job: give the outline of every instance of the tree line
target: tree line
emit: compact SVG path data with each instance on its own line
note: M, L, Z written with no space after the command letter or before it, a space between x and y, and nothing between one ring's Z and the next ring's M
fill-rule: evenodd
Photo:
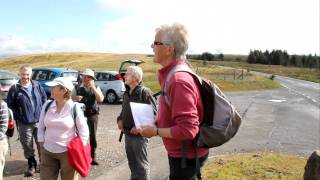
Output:
M295 55L290 55L284 50L273 50L270 52L267 50L263 52L259 50L251 50L246 61L251 64L257 63L256 64L280 65L287 66L295 66L302 67L315 68L319 68L320 66L320 57L316 55L310 55L312 54L306 55L299 55L293 54Z
M208 61L216 61L220 60L223 61L224 59L224 55L222 53L218 54L213 54L209 52L205 52L201 54L187 54L187 59L203 60Z
M288 51L282 50L273 50L270 52L267 50L263 52L260 50L251 50L249 54L246 59L247 62L251 64L261 64L274 65L293 66L302 67L315 68L319 68L320 66L320 56L314 55L308 54L310 55L297 55L295 54L291 55L286 52ZM221 54L213 54L209 52L205 52L201 54L187 54L187 59L201 60L206 61L225 61L223 60L231 61L233 60L238 61L242 61L242 58L238 57L234 59L228 59L229 55L226 59L224 55L225 54L219 53Z

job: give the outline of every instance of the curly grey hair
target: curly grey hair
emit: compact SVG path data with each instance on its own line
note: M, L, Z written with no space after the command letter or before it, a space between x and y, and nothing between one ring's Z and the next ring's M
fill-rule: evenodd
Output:
M188 33L184 25L178 23L174 23L171 25L166 25L168 24L162 25L156 29L156 33L161 33L163 34L162 38L162 42L166 45L166 44L171 45L174 47L175 51L175 58L181 58L186 59L186 52L188 48Z

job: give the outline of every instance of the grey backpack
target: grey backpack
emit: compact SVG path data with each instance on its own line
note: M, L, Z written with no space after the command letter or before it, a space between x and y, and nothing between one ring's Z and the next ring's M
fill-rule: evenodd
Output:
M196 81L198 87L201 95L204 112L204 116L202 121L200 125L200 129L198 134L195 140L196 147L205 147L210 148L219 146L225 143L235 136L240 126L241 122L241 117L235 108L221 91L215 84L208 80L204 79L200 77L191 70L189 66L185 65L177 65L172 69L171 69L165 81L164 88L162 94L167 105L170 107L169 101L169 97L167 95L167 85L170 79L174 74L176 72L187 72L191 74Z

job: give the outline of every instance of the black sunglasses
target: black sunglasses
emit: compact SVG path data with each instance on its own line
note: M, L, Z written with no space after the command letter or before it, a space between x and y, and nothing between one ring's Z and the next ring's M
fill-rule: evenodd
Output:
M165 43L157 41L155 41L151 44L154 45L165 45Z

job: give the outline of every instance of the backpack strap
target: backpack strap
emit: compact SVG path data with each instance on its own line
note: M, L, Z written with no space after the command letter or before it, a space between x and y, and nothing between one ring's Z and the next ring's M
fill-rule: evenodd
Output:
M18 102L19 98L18 94L22 86L22 85L16 83L15 85L14 83L14 104L18 107L19 115L20 117L22 114L22 109L21 104L20 106Z
M186 72L192 75L195 80L196 78L197 83L200 83L200 85L202 81L200 77L192 71L190 67L184 64L180 64L175 66L169 71L169 72L165 80L164 87L163 91L162 92L163 97L164 95L164 99L166 103L169 107L171 106L170 103L169 98L167 94L168 84L173 75L177 72Z
M79 131L76 124L77 111L76 108L76 104L75 102L72 108L72 117L74 121L76 132L77 136L79 136Z
M142 84L140 91L141 89L140 94L140 95L139 99L141 103L144 103L143 99L144 101L143 94L145 92L145 88Z
M45 114L46 114L49 108L53 102L53 100L49 100L49 101L46 106L45 109Z

